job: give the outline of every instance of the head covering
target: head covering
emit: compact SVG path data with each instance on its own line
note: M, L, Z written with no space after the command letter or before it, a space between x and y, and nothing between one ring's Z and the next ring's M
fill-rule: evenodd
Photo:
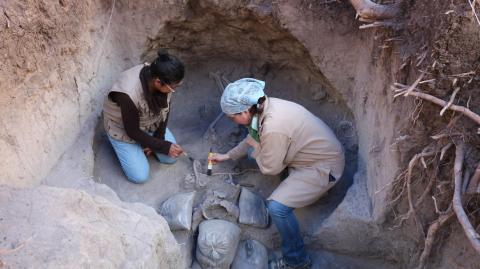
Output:
M230 115L233 114L240 113L249 109L253 105L257 104L259 98L266 96L263 90L266 82L251 78L243 78L227 85L222 95L220 104L223 112Z

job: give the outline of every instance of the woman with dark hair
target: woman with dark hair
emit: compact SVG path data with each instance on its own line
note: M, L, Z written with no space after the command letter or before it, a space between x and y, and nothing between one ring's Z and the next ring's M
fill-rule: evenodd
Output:
M158 57L150 64L144 64L138 65L121 73L119 78L109 92L103 106L104 127L125 174L128 180L135 183L142 183L148 180L149 174L149 165L146 156L153 153L161 163L171 164L175 163L178 156L183 153L183 149L177 144L173 135L167 127L170 108L170 97L181 84L184 77L185 69L183 64L180 60L163 49L158 51Z
M263 90L266 82L250 78L244 78L229 84L225 89L222 95L220 104L223 112L234 122L248 127L249 133L247 137L235 147L225 154L213 153L209 160L215 162L221 162L231 159L236 160L246 155L253 148L252 156L256 161L262 173L268 175L277 175L287 167L288 175L267 199L268 212L279 233L282 240L282 257L269 262L269 269L306 269L311 267L311 261L306 252L296 217L293 210L311 204L317 200L338 182L343 172L345 162L343 148L333 132L325 123L302 106L289 101L266 96Z

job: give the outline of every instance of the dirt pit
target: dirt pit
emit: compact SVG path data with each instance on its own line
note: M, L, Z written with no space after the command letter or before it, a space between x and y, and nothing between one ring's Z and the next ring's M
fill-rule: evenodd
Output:
M429 188L422 169L433 162L427 161L415 167L412 195L407 194L402 173L414 157L439 134L456 134L451 124L478 130L468 119L454 121L459 115L448 111L440 118L440 107L418 99L396 96L391 85L411 85L425 72L420 90L448 101L455 83L462 87L455 104L478 108L478 24L467 1L409 1L390 25L370 28L369 23L358 19L351 1L246 1L237 0L143 1L54 1L32 0L0 2L4 23L0 25L1 55L6 55L0 65L0 126L0 172L0 202L0 267L71 268L84 263L86 267L115 268L187 268L194 260L199 218L197 209L206 193L240 186L266 199L281 180L281 176L266 177L260 174L254 160L231 161L214 166L214 176L204 176L208 149L224 153L246 136L246 130L221 116L219 105L221 89L230 81L249 76L265 80L267 95L294 101L304 106L327 123L345 146L347 161L343 178L327 195L308 207L296 210L307 248L314 260L314 268L416 268L425 250L431 251L420 261L437 268L476 268L478 258L457 222L453 221L441 229L432 249L426 248L426 234L438 217L430 197L442 191L445 203L451 201L450 192ZM166 48L181 59L187 67L185 82L173 97L169 126L179 143L198 164L196 181L193 163L183 156L173 165L163 165L150 158L150 180L140 186L126 180L100 123L103 99L121 71L154 58L159 48ZM195 191L193 228L191 232L170 232L167 223L158 213L162 204L173 195ZM256 239L268 248L270 255L279 254L280 240L274 226L262 228L241 224L241 239ZM407 213L411 196L417 201L421 192L425 200L417 218L410 217L401 228L391 230L403 213ZM438 182L439 186L453 186L451 175L454 150L447 150ZM395 188L400 192L396 204L388 197ZM472 158L466 167L473 170L479 158ZM437 147L454 143L446 138ZM478 149L478 140L470 143Z
M345 146L347 163L344 175L338 184L323 198L311 205L296 211L306 242L310 242L312 248L318 248L308 238L322 222L326 219L342 200L348 188L352 183L352 178L357 166L357 140L355 126L351 114L344 104L339 104L324 92L321 99L314 98L309 85L320 82L301 80L315 74L306 74L301 71L286 67L279 69L273 67L263 76L254 76L242 62L213 61L209 63L185 63L189 68L183 86L175 94L172 101L172 110L169 122L169 127L179 143L192 158L200 163L198 171L206 182L195 182L193 163L188 157L180 157L174 165L160 164L154 157L150 157L150 180L144 184L133 184L126 180L111 146L101 127L96 137L96 157L94 175L96 180L111 187L123 201L144 203L158 210L163 202L174 194L196 191L194 208L198 206L206 190L224 190L226 184L243 186L265 198L279 185L282 176L265 176L260 173L254 160L246 158L240 161L231 161L213 166L213 176L206 177L206 159L210 147L216 152L226 152L247 135L246 129L233 123L221 114L219 103L221 88L218 83L222 85L242 77L256 77L267 82L266 95L294 101L301 104L328 123ZM320 255L315 254L311 257L322 257L315 260L316 269L325 266L339 268L389 268L381 262L376 267L368 261L358 260L329 253ZM242 231L242 239L256 239L272 250L279 250L280 240L275 228L271 224L267 229L262 229L240 224ZM194 235L183 232L173 232L178 241L185 243L184 254L194 251ZM213 128L209 127L220 116Z
M344 146L346 153L346 166L344 174L339 183L323 198L309 206L296 210L308 248L319 252L313 253L315 268L396 268L384 262L350 257L322 251L311 238L320 225L336 208L353 182L353 176L357 169L358 138L353 114L337 92L327 83L321 71L314 67L308 54L301 44L287 34L269 25L258 26L256 21L237 19L226 22L205 19L181 23L172 23L152 41L145 55L153 55L156 48L163 47L171 40L167 47L176 52L185 62L187 69L186 77L180 89L174 94L168 128L172 131L177 141L200 165L197 169L203 182L196 181L193 161L181 156L174 165L160 164L154 157L150 157L150 181L140 185L127 182L102 127L97 131L95 142L96 152L94 178L99 182L110 186L123 201L145 203L159 211L161 204L174 194L195 191L194 208L198 208L207 190L221 191L233 185L247 188L265 199L280 184L281 176L265 176L261 174L254 160L246 158L239 161L231 161L214 166L212 176L206 178L206 158L210 148L217 152L227 152L247 135L246 129L235 124L222 115L219 105L222 90L228 83L244 77L252 77L266 81L266 95L297 102L319 117L330 126ZM264 244L272 253L280 250L280 239L273 224L263 229L239 223L242 230L242 239L255 239ZM192 255L195 251L195 241L198 231L187 232L174 231L174 235L183 246L183 252L188 265L192 263ZM209 47L203 45L212 37L217 41ZM278 50L268 51L267 44L278 46ZM239 40L237 31L242 31L243 35Z

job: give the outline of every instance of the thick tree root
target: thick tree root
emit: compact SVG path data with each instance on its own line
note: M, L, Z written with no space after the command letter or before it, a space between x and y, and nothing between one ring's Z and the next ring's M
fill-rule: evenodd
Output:
M424 93L417 91L415 87L410 86L410 87L397 83L396 82L392 88L396 93L394 97L403 96L414 96L426 100L450 110L459 112L466 116L475 122L480 125L480 116L469 109L463 106L456 105L452 104L434 96Z
M464 230L465 234L470 242L472 246L479 255L480 253L480 236L475 230L468 218L464 210L461 198L462 180L462 171L463 161L465 153L464 145L462 141L458 141L457 144L455 162L454 168L455 188L453 200L453 208L459 222Z
M350 0L351 5L353 6L356 11L360 21L369 22L369 24L360 25L359 29L364 29L378 27L387 27L391 28L398 29L404 26L396 20L395 20L399 15L402 9L402 0L394 4L384 5L378 4L370 0Z
M350 0L350 2L355 9L358 15L359 16L366 19L382 20L387 19L391 19L395 17L399 14L400 10L400 5L399 3L388 5L383 5L375 3L369 0Z
M475 171L468 184L467 191L465 192L471 194L474 193L479 193L480 174L480 161Z
M462 199L462 195L464 188L464 179L462 175L463 163L465 152L465 146L462 140L455 141L456 148L454 170L454 177L455 189L452 202L453 206L453 210L467 237L473 248L480 254L480 236L472 225L463 208ZM415 87L421 83L423 76L422 74L410 87L396 82L392 88L396 93L394 97L403 96L414 96L444 107L442 108L441 115L447 110L453 110L461 113L480 125L480 116L466 107L452 104L459 90L457 87L448 102L428 94L420 92ZM408 188L411 181L411 167L418 161L418 154L410 161L409 168L407 175L407 190L409 195L408 199L410 208L405 217L409 217L411 213L415 213L411 197L411 192ZM468 192L476 192L480 178L480 163L469 183ZM431 226L428 233L433 237L438 229L447 219L448 214L446 213L439 217ZM427 235L427 239L425 243L425 248L420 260L419 269L424 267L426 259L430 252L431 246L426 244L432 244L433 240ZM441 159L448 148L448 145L441 150ZM440 211L437 209L437 213Z

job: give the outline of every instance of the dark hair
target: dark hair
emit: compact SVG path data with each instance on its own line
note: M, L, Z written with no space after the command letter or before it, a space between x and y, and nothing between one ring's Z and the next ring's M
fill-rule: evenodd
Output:
M259 98L257 104L252 106L249 108L249 112L252 114L259 114L259 115L263 113L263 104L266 99L266 97L264 96Z
M183 63L179 59L172 55L170 55L166 49L161 49L157 52L158 56L153 62L150 66L150 70L152 78L156 78L161 79L162 83L169 84L180 82L184 77L185 69Z
M160 49L157 53L158 57L149 65L145 65L141 70L139 75L144 95L149 107L154 114L159 113L160 109L168 106L167 99L162 93L150 91L148 82L153 79L158 79L165 84L170 84L180 82L184 78L185 68L183 63L176 57L168 53L167 49Z

